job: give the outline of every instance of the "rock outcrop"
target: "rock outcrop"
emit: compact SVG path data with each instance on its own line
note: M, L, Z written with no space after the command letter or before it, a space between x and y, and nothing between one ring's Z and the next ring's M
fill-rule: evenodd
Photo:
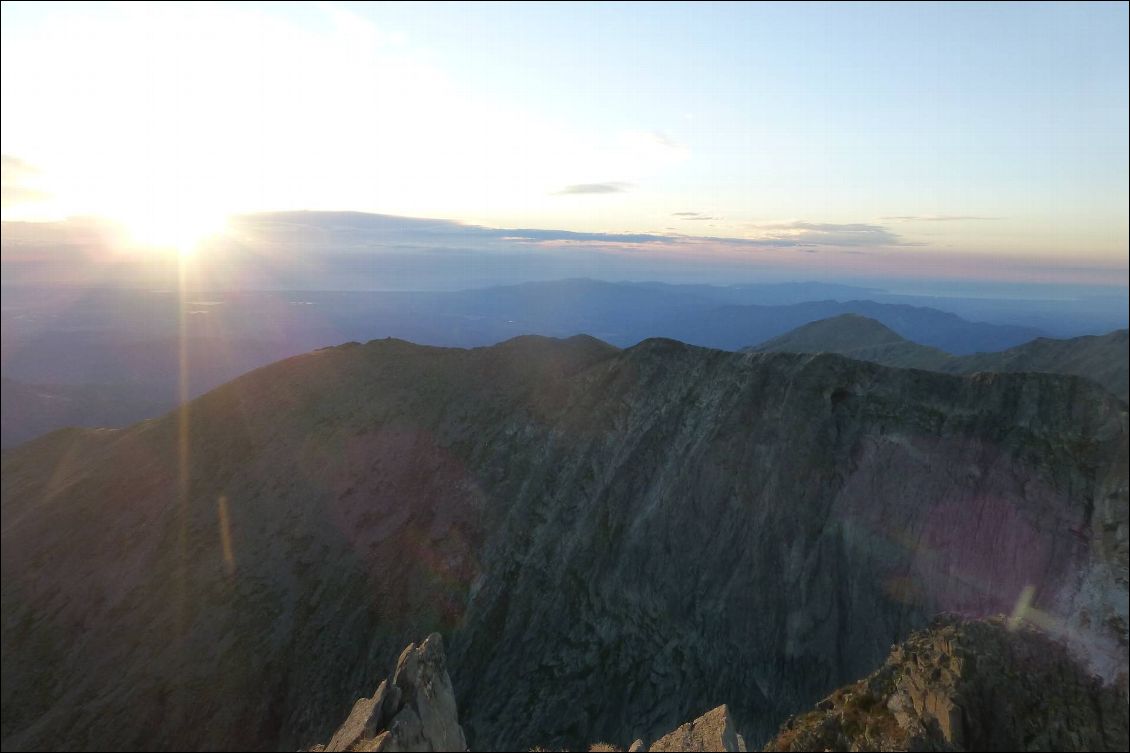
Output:
M639 748L649 752L672 751L725 751L731 753L743 752L747 750L744 739L737 732L726 705L722 705L681 726L647 746Z
M894 648L883 667L863 680L840 689L818 703L815 711L790 718L766 747L765 751L908 751L1126 751L1130 745L1125 689L1106 687L1079 664L1063 646L1037 630L1003 620L971 621L945 616Z
M653 740L724 702L750 747L761 747L786 717L878 667L890 646L944 610L980 617L1028 607L1112 680L1127 666L1127 405L1085 379L1044 374L958 376L890 368L831 355L728 353L654 339L622 351L590 338L526 338L466 351L381 341L321 350L252 372L159 419L115 431L64 430L2 453L2 741L4 749L294 749L329 740L341 718L407 643L436 630L444 635L461 725L474 749L522 749Z
M325 746L316 746L311 750L332 753L354 751L464 751L468 747L459 723L454 694L447 669L442 637L434 632L419 645L409 644L400 655L394 674L380 683L373 697L359 699L345 721Z

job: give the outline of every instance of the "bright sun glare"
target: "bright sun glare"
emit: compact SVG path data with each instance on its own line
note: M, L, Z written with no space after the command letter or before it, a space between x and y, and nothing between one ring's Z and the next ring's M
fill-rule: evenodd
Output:
M226 227L226 217L220 213L203 211L174 210L170 211L148 211L125 215L121 220L132 242L138 246L157 251L173 251L182 256L193 254L203 241L221 232Z

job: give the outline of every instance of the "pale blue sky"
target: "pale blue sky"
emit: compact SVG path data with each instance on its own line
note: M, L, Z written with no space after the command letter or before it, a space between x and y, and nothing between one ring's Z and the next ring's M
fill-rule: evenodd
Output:
M704 194L736 188L761 192L765 177L814 192L843 218L874 213L873 199L893 204L903 201L970 214L999 212L1002 190L1050 209L1065 199L1116 207L1127 191L1127 6L1123 4L1010 4L695 4L475 5L440 10L421 5L349 5L359 13L414 40L476 89L597 130L657 128L704 158L672 179L670 188ZM1059 188L1031 186L1032 182L1060 183Z
M5 218L82 213L104 214L135 224L193 226L193 215L294 208L347 209L459 220L501 227L542 227L597 232L649 232L858 246L861 239L903 253L1063 261L1126 273L1128 180L1127 4L845 4L518 4L264 3L140 10L129 7L4 3L3 153L7 184L20 179L37 202L5 203Z

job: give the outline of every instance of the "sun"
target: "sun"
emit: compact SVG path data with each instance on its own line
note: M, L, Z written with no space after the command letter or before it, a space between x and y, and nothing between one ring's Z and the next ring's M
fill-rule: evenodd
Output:
M132 244L148 250L173 252L181 256L192 255L204 241L222 232L226 228L227 218L223 213L187 207L178 207L158 210L148 206L145 211L127 214L121 221Z

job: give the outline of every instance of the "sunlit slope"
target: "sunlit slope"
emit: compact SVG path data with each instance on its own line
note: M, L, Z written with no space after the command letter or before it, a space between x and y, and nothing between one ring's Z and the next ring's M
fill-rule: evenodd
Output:
M562 341L529 337L475 350L427 348L393 340L321 350L257 370L190 403L186 411L117 431L60 431L2 455L3 746L7 748L295 749L325 739L405 644L434 629L445 634L462 723L474 750L656 736L724 702L754 745L766 739L786 716L875 667L892 643L939 612L1010 613L1032 593L1030 615L1062 633L1106 675L1126 670L1126 406L1083 379L1039 374L955 376L889 368L835 356L726 353L655 339L622 351L584 336Z

